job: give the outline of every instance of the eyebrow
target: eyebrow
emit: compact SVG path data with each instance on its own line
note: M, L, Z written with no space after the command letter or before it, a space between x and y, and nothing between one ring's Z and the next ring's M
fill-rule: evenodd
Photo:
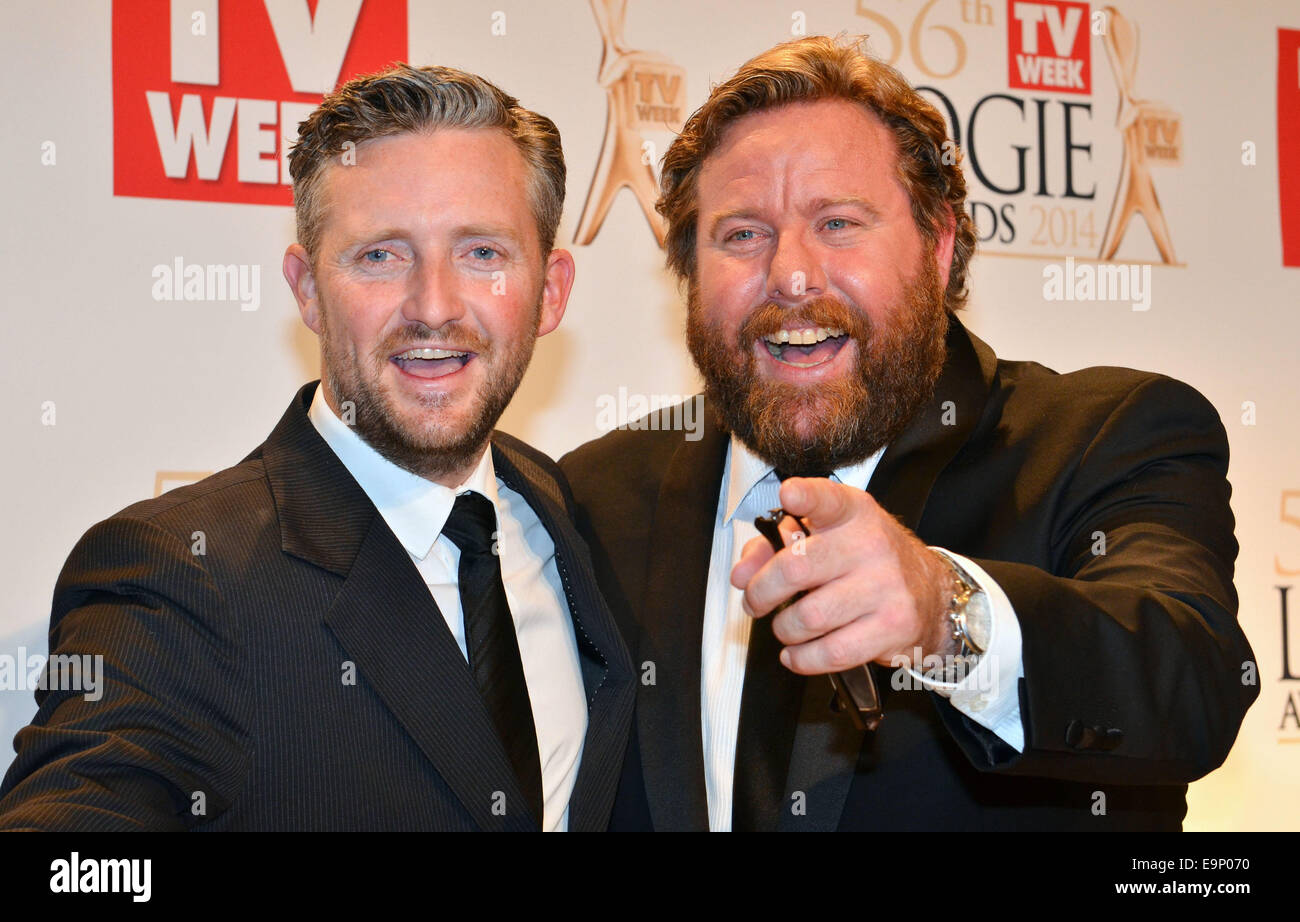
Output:
M522 248L523 244L523 236L511 227L501 224L468 224L455 227L451 232L452 237L456 239L471 237L485 237L502 239ZM393 239L403 239L411 235L408 227L389 226L373 232L363 232L351 235L343 242L342 249L346 250L375 241Z
M503 224L470 224L459 226L453 229L453 236L458 238L475 236L501 238L520 245L523 243L523 235L515 229Z
M353 247L371 242L393 238L400 238L405 236L405 232L401 229L394 227L388 227L374 232L366 231L347 236L342 243L340 250L347 250Z
M857 196L845 196L832 198L826 197L816 199L809 204L806 213L812 214L831 208L845 206L855 207L866 213L869 218L877 221L880 217L880 212L869 201ZM720 213L712 218L709 227L708 238L714 237L721 225L730 220L752 218L757 216L757 212L751 209L741 208Z
M834 198L821 198L813 201L808 210L811 213L819 212L829 208L844 206L852 206L860 209L873 219L878 219L880 215L879 211L869 202L861 197L853 196L845 196Z
M716 215L712 219L706 239L710 239L715 236L720 226L726 222L733 219L744 219L753 217L757 214L753 210L747 209L735 209Z

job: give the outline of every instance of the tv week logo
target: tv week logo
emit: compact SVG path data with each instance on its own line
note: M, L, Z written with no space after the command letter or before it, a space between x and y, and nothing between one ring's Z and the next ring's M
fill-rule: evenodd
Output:
M1300 30L1278 28L1278 57L1277 121L1280 209L1282 229L1283 266L1300 268Z
M1088 3L1065 0L1008 0L1008 29L1009 87L1017 89L1086 94L1091 94L1091 53Z
M112 18L114 137L114 194L121 196L286 205L292 204L287 155L301 121L319 104L324 94L352 76L381 69L407 56L407 0L114 0Z

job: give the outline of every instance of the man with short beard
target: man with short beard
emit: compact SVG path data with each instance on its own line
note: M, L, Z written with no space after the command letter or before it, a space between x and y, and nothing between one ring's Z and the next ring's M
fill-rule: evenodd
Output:
M1253 654L1237 623L1226 436L1214 408L1190 387L1157 374L1098 367L1061 376L1035 363L1002 361L959 321L975 237L942 117L894 70L848 44L817 37L786 43L756 57L710 94L665 155L660 211L668 221L668 263L688 289L688 341L712 412L702 436L670 431L675 411L586 445L563 459L602 584L642 674L637 720L614 814L614 828L777 830L1179 829L1187 784L1223 762L1258 687L1240 679ZM780 552L758 535L754 519L783 506Z
M73 551L56 586L50 633L51 653L103 658L104 678L95 701L69 690L37 693L41 711L16 738L18 754L0 789L0 829L419 830L599 830L608 823L634 705L631 665L574 528L569 491L553 461L493 427L522 380L537 336L554 330L564 312L575 272L571 254L552 247L565 195L565 165L556 126L478 76L446 68L400 66L344 84L306 119L291 157L299 240L285 252L284 270L305 324L321 337L322 380L303 386L266 442L234 468L125 510L92 528Z

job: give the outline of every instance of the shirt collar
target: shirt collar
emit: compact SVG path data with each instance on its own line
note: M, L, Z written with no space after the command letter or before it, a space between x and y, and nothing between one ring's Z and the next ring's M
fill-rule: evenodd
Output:
M486 446L475 468L464 482L453 489L435 483L401 468L382 456L349 426L341 421L323 398L323 384L318 386L308 413L310 421L374 504L396 537L409 553L421 560L427 557L447 520L457 495L469 491L478 492L490 500L495 508L499 508L497 486L491 452Z
M727 468L727 498L724 525L729 524L744 502L752 496L758 494L768 497L774 496L779 482L772 465L755 455L733 434L730 441ZM865 490L885 450L883 447L864 461L832 471L832 479L860 490ZM753 511L754 515L765 513L767 508ZM752 502L746 504L746 514L752 511L747 508Z

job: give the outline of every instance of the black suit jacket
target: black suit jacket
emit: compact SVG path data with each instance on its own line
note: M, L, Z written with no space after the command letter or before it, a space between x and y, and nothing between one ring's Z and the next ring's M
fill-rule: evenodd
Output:
M522 795L469 668L419 573L373 504L310 423L307 412L316 384L302 389L266 442L243 462L202 481L134 505L92 528L72 552L55 589L50 635L51 653L103 655L104 698L88 702L80 692L38 692L39 714L15 739L18 754L0 789L0 829L361 829L518 830L536 826ZM590 713L580 768L570 803L570 830L603 830L609 819L630 726L634 692L630 660L593 577L587 550L571 525L571 495L552 461L517 440L497 432L491 442L496 475L527 500L551 536L574 627ZM493 809L505 792L505 814Z
M1242 664L1254 658L1236 620L1235 555L1226 434L1214 408L1192 388L1166 377L1120 368L1092 368L1062 376L1031 362L1004 362L954 319L948 332L948 358L932 401L886 451L867 490L925 542L972 557L1008 593L1022 629L1024 677L1018 689L1026 742L1021 754L930 691L891 689L891 670L876 669L887 716L877 732L863 734L830 710L827 680L807 680L784 803L805 794L806 815L785 809L781 829L1178 829L1186 811L1185 784L1222 764L1258 688L1243 682ZM711 540L728 437L709 421L696 442L666 428L616 431L562 458L605 592L639 665L654 663L655 684L639 686L637 730L615 813L616 828L707 829L700 712L701 633ZM1099 532L1105 534L1105 555L1092 553Z

